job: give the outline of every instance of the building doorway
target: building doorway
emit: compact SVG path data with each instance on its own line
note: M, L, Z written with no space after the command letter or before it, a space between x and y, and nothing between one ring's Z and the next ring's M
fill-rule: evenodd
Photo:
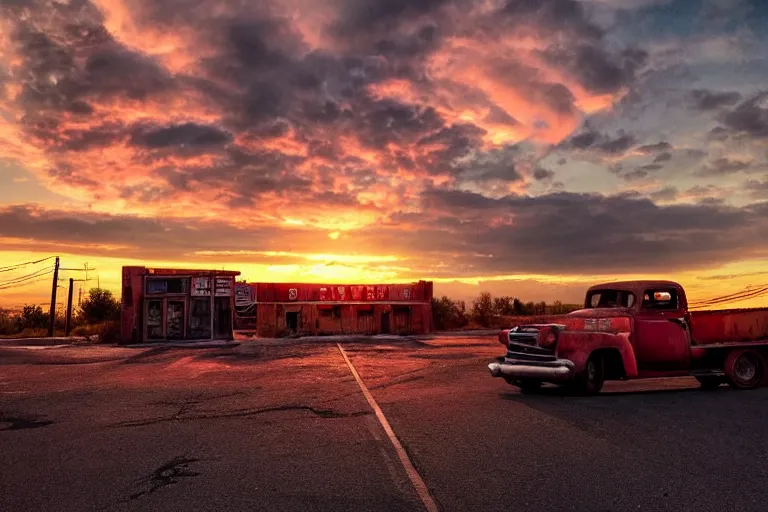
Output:
M188 337L191 339L211 339L211 303L210 298L193 298L191 301L191 308L189 320L189 333Z
M166 339L179 340L184 338L184 317L185 305L184 301L168 300L167 302L166 315Z
M214 301L214 337L221 339L232 339L232 312L230 302L230 297L216 297Z
M162 307L163 303L162 299L147 300L146 313L146 338L149 340L159 340L164 338L163 317Z
M390 313L388 312L383 312L381 315L381 327L380 332L383 334L389 334L390 332Z
M298 329L298 318L299 312L286 312L285 317L286 315L286 327L290 332L295 333Z

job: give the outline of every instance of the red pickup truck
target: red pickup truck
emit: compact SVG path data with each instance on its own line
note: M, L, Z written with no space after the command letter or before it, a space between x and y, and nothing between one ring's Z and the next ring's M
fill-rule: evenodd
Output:
M507 347L507 355L487 365L491 374L525 390L539 387L545 382L569 386L583 394L597 394L606 380L621 380L692 375L697 379L703 388L712 389L725 382L738 389L750 389L760 386L767 374L768 346L768 308L701 311L689 311L685 291L680 284L670 281L633 281L602 284L588 288L583 309L565 315L548 317L545 322L518 325L499 333L499 342Z

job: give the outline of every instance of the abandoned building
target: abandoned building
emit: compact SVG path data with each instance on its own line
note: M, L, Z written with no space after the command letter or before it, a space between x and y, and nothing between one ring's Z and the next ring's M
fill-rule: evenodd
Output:
M357 285L339 285L272 283L253 283L239 282L235 284L235 307L234 320L235 330L253 332L265 337L282 336L291 334L320 335L343 334L419 334L433 331L431 304L434 283L425 281L407 284Z
M170 340L205 340L233 338L234 285L239 271L167 269L149 268L138 266L124 266L122 276L121 344Z

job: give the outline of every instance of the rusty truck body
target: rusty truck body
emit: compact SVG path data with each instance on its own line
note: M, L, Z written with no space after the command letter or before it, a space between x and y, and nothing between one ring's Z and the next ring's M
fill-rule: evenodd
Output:
M523 389L537 388L545 382L569 386L584 394L597 394L606 380L620 380L693 375L704 388L714 388L724 383L740 389L750 389L760 386L768 373L768 308L689 311L685 289L674 281L648 281L607 282L587 289L583 308L563 316L554 316L545 323L518 325L500 332L498 341L508 349L506 356L499 357L488 365L491 374Z

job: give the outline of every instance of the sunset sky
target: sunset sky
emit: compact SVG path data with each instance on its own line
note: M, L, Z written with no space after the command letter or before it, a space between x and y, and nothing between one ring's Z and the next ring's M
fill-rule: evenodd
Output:
M89 275L118 294L122 264L236 269L249 281L378 282L434 280L436 292L467 300L483 290L533 300L580 302L586 287L600 281L642 277L678 279L697 300L768 283L768 2L757 0L57 0L0 0L0 267L59 254L63 267L96 267ZM47 262L0 273L0 307L47 301L51 277L12 282L51 264ZM767 297L728 306L768 305ZM83 277L83 273L64 271L61 277Z

